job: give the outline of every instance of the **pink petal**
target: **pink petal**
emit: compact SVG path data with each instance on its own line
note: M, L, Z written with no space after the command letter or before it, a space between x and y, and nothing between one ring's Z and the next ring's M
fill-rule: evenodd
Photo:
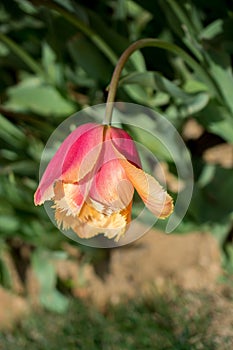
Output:
M129 161L139 167L141 167L141 162L134 142L130 135L125 131L122 129L114 127L109 127L106 131L105 140L111 140L115 148Z
M89 197L98 203L102 204L104 206L102 210L119 210L125 208L131 202L133 197L134 189L131 183L127 178L126 174L123 168L118 159L112 159L103 164L100 169L95 176L90 189ZM111 146L108 142L108 147Z
M34 196L34 201L36 205L42 204L46 200L50 200L54 195L53 185L58 180L62 180L65 182L74 183L79 181L92 171L99 156L103 139L103 134L104 126L90 123L80 126L67 137L61 145L56 153L48 165L42 177L38 188Z

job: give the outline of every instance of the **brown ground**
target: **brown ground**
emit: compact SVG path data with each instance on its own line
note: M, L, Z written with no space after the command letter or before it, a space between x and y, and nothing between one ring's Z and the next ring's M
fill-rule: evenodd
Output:
M88 271L87 276L86 287L87 293L96 305L103 307L106 302L118 303L126 298L132 298L142 294L148 293L153 287L161 291L165 291L169 284L176 284L182 288L195 290L206 289L210 290L215 287L216 280L221 271L220 264L220 256L217 244L211 235L198 233L191 233L182 237L179 235L169 235L153 230L152 230L134 244L113 250L109 264L109 273L102 279L94 274L93 271ZM76 293L75 287L73 292Z
M152 230L134 244L111 250L111 257L103 263L96 266L97 274L92 264L83 262L77 248L68 244L64 247L69 254L69 260L54 261L59 277L64 281L72 280L72 287L71 291L74 296L89 300L102 310L108 302L115 304L140 295L148 295L155 289L160 292L167 293L172 286L177 285L185 290L206 291L215 293L219 288L217 280L221 273L220 252L216 241L210 234L193 232L182 236L174 234L167 235L158 231ZM8 326L21 318L33 306L38 305L38 284L31 270L27 271L26 285L23 292L26 298L20 297L16 294L22 293L22 287L16 277L16 271L12 268L12 272L14 276L15 294L0 288L0 328ZM219 301L224 310L225 304L220 297ZM230 319L233 323L233 314Z

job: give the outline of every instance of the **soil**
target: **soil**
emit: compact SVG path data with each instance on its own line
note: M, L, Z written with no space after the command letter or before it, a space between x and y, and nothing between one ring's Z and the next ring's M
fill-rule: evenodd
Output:
M207 289L211 290L215 288L217 279L221 273L220 260L220 255L217 243L209 233L198 233L194 232L183 236L177 235L167 235L159 231L151 230L148 234L133 244L112 251L107 274L102 278L89 269L86 280L86 291L89 298L100 308L104 308L105 304L109 302L115 304L130 298L134 298L141 295L149 293L154 289L165 292L170 285L176 285L184 289L193 290Z
M213 236L208 233L199 233L195 232L184 235L165 234L156 230L152 230L133 244L111 250L109 258L102 261L101 265L96 264L96 270L94 264L83 262L80 258L79 249L66 243L65 248L69 255L69 260L58 260L54 262L60 279L64 281L70 281L72 295L90 300L100 309L104 309L105 305L109 303L115 304L125 300L149 293L155 288L160 291L165 291L172 285L177 285L183 289L194 290L214 290L217 284L216 282L221 273L221 263L218 245ZM27 313L30 306L38 304L39 287L35 277L30 268L27 272L26 285L23 294L22 287L15 276L13 289L15 294L0 288L0 327L20 319L25 312ZM17 296L20 291L26 298ZM16 276L16 271L12 268L12 274Z
M25 317L29 312L29 305L27 300L26 299L16 295L0 287L0 329L4 329L6 328L8 329L13 327L13 325L23 317Z

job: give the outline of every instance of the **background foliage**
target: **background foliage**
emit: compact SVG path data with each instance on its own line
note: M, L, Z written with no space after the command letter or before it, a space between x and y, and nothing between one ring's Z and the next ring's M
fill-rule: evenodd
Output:
M134 55L127 65L127 74L122 78L117 96L118 100L143 104L161 112L171 121L181 134L188 120L194 118L205 130L198 139L186 142L192 155L195 180L194 194L187 214L180 228L181 232L192 230L210 230L217 238L222 248L225 265L229 272L233 270L232 226L233 168L207 163L203 157L204 151L215 144L233 144L233 79L231 71L233 47L232 33L233 29L233 11L230 1L214 0L210 2L169 0L154 1L148 0L89 1L33 0L1 0L0 9L0 152L0 252L10 251L23 280L26 266L31 263L41 283L41 302L48 308L59 311L65 311L67 300L56 288L56 276L51 262L55 259L66 259L66 254L62 249L62 244L66 239L52 224L42 208L34 207L33 194L37 186L40 157L47 139L55 128L69 115L87 106L105 102L107 86L118 57L131 42L140 38L149 37L159 38L178 45L195 60L197 69L190 68L182 57L161 49L147 48ZM7 288L11 288L11 280L4 259L0 257L0 282ZM163 161L168 161L170 172L175 171L172 161L155 149L157 156ZM31 252L27 258L22 256L20 248L26 245ZM87 252L85 247L83 254L96 254L92 250Z

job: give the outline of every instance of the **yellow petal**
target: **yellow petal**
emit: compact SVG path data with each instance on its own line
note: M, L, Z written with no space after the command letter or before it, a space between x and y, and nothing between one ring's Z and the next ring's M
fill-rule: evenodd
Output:
M71 228L79 237L84 238L90 238L95 236L99 234L105 234L103 235L110 239L114 238L116 242L123 236L131 219L131 215L132 201L128 206L128 207L120 211L114 212L109 215L103 213L96 210L92 203L85 202L79 214L75 217L66 213L60 209L56 207L55 218L59 226L62 226L64 230Z

